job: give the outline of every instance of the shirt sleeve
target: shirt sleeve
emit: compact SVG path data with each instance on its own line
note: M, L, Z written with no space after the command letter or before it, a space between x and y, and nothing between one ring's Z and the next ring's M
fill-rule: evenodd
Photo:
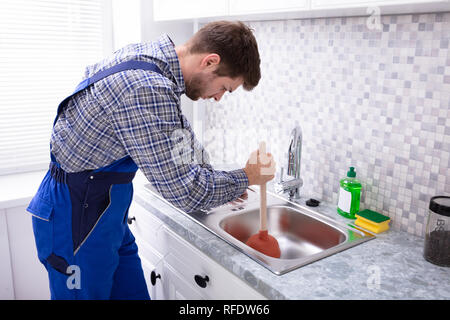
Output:
M243 169L239 169L231 171L215 171L207 161L208 155L204 149L195 138L194 132L189 125L182 129L182 121L188 122L181 114L179 97L169 88L163 86L141 87L131 91L122 104L111 113L110 118L115 133L128 153L145 175L149 181L166 200L187 213L202 209L210 209L236 199L243 194L248 186L248 179Z

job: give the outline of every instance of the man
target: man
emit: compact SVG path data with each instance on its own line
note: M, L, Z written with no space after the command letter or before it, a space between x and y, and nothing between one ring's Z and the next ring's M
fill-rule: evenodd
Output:
M233 92L241 85L248 91L258 84L260 77L260 60L256 41L250 29L242 23L221 21L207 24L183 45L176 47L165 34L157 42L127 46L99 63L87 68L85 78L72 95L68 97L59 105L51 137L51 161L49 169L27 210L33 214L33 226L39 259L48 271L52 299L149 299L135 240L126 223L133 192L132 180L138 168L165 199L186 212L215 207L244 196L248 185L264 183L274 178L274 162L270 153L264 162L248 160L245 168L227 172L214 170L207 162L207 155L195 138L190 125L180 110L180 96L184 93L192 100L213 98L218 102L226 91ZM174 133L181 130L190 138L188 157L194 161L185 162L186 141ZM270 167L270 172L261 172L262 167ZM176 152L181 144L183 152Z

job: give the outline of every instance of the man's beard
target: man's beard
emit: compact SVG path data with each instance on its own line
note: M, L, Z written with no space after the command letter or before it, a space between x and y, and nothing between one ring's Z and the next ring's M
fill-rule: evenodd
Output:
M186 88L185 93L187 97L194 101L197 101L203 94L207 86L216 76L210 74L198 73L193 75L188 83L186 83Z

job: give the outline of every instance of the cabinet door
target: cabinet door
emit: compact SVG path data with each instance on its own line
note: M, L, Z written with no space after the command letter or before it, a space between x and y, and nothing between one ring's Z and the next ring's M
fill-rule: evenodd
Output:
M366 0L344 0L340 1L330 0L311 0L311 5L312 9L327 8L332 8L355 7L367 7L374 6L397 5L410 4L431 3L444 2L446 1L426 0Z
M166 295L166 299L175 300L204 300L204 299L181 275L173 268L169 264L165 263L163 270L165 290Z
M153 0L153 12L155 21L174 20L189 19L205 17L225 16L228 15L228 0L217 0L213 1L207 0Z
M10 267L12 271L12 279L14 299L23 300L46 299L50 299L50 291L49 287L48 274L45 268L40 262L37 256L36 246L33 232L32 221L32 215L26 211L26 206L21 206L17 207L4 209L5 214L0 213L0 243L0 269L1 273L0 278L7 276L7 270L4 269L6 263L10 261ZM6 235L9 242L9 250L10 256L2 251L2 236ZM5 288L2 284L2 280L0 279L1 290ZM3 233L7 230L7 234ZM4 295L0 294L0 298Z
M6 219L6 214L4 210L0 210L0 255L1 259L0 268L0 300L10 300L14 299L13 275L11 267L10 252Z
M149 261L142 257L141 260L148 291L152 300L162 300L166 299L166 295L164 291L164 281L167 280L163 276L163 265L162 261L156 266L152 265Z
M230 0L230 15L234 15L256 13L275 12L288 11L301 10L305 10L309 9L309 4L310 0L280 0L276 1L272 0Z
M184 296L188 292L190 297L195 295L204 297L206 299L234 299L238 300L249 299L264 299L266 298L250 287L237 277L169 229L164 227L163 237L171 251L164 259L164 264L170 267L175 275L177 280L183 280L183 285L184 291L180 290L180 294ZM172 288L172 295L174 294Z

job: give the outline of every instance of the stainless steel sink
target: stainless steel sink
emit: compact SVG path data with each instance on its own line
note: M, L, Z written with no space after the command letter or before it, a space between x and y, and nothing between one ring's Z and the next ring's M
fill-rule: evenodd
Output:
M283 274L310 263L326 257L364 242L376 238L372 234L358 230L358 227L341 223L325 215L285 199L271 192L267 192L267 219L269 233L276 238L280 246L281 258L275 258L262 254L245 244L248 238L259 231L259 189L252 186L248 191L249 197L244 203L229 204L207 211L198 211L188 214L178 209L174 208L201 225L277 275ZM149 184L148 189L153 190ZM157 193L152 191L164 201Z
M283 205L272 205L267 208L268 222L268 230L270 230L270 234L276 238L279 244L281 253L281 259L297 259L313 255L343 243L346 239L346 233L291 207ZM259 209L243 212L239 214L222 219L219 224L220 228L239 241L244 245L251 235L258 233L259 219Z

